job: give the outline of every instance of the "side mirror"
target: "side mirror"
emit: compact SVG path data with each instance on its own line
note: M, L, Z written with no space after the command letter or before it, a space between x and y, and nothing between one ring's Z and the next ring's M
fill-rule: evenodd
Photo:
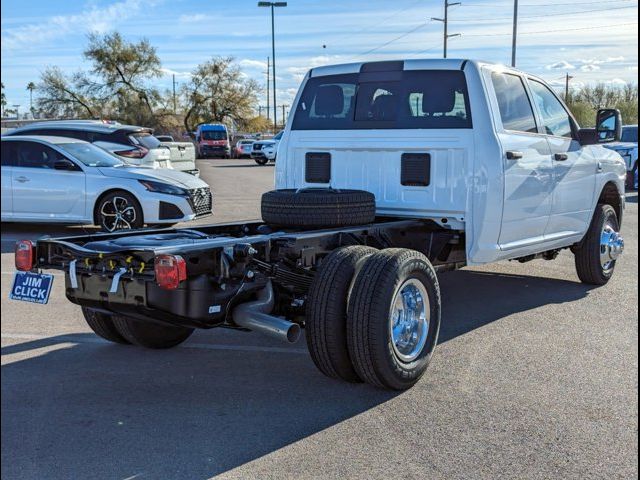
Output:
M54 169L57 170L63 170L70 171L77 170L77 168L75 164L69 160L67 159L60 159L55 161L54 165Z
M601 109L597 111L596 128L598 143L608 143L620 140L622 131L622 120L620 111L616 109Z

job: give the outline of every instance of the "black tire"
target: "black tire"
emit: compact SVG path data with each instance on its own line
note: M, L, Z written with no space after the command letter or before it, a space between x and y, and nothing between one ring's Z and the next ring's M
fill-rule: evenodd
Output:
M611 279L614 272L616 260L612 261L610 268L604 268L601 259L601 238L605 224L610 224L617 233L619 230L619 224L616 212L613 207L607 204L598 204L596 208L588 231L579 246L574 250L575 258L575 263L578 276L583 283L600 286L605 285Z
M269 161L265 158L254 158L254 160L258 165L263 166L267 164L268 162Z
M143 212L139 202L133 195L126 191L122 190L117 190L106 193L99 198L94 208L94 217L96 225L100 226L103 231L109 232L126 229L131 229L142 228L144 224ZM119 212L123 218L119 221L116 216Z
M358 376L368 383L383 388L397 390L405 390L414 385L426 371L438 339L441 317L441 305L439 283L432 265L426 257L417 251L405 249L386 249L368 257L355 279L348 307L347 322L347 337L350 356ZM425 293L420 292L421 299L425 294L429 302L428 309L423 300L424 314L429 313L429 322L424 326L415 346L415 352L406 359L402 359L393 341L390 319L393 300L403 288L413 288L418 291L416 286L420 287Z
M358 190L306 189L301 190L286 189L267 192L262 196L261 211L263 220L268 224L297 227L336 227L369 224L375 220L375 196L369 192Z
M86 322L95 334L108 341L121 344L130 344L119 332L115 326L111 315L86 307L82 307L82 312Z
M314 279L308 295L305 325L307 345L313 361L319 370L326 376L352 382L361 382L360 378L354 370L347 347L346 317L347 307L355 273L365 258L378 251L372 247L362 246L349 246L335 250L324 259Z
M128 341L132 344L152 349L165 349L173 347L183 342L192 334L194 329L185 327L168 325L138 320L123 316L114 316L113 319L118 332Z

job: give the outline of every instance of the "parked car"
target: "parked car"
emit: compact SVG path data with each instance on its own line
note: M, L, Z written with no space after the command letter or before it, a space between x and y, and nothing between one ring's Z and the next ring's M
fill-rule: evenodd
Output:
M157 168L173 168L177 170L192 172L196 167L192 159L187 158L183 160L176 157L176 165L171 160L171 150L162 146L160 141L153 134L153 130L149 128L96 121L57 121L39 122L20 127L10 132L5 136L25 135L56 136L74 138L90 142L118 156L125 162L133 165Z
M257 141L252 144L251 156L258 165L265 165L270 161L274 161L276 160L278 145L283 135L283 131L281 131L271 139Z
M1 138L2 188L2 210L1 217L3 222L49 222L69 224L95 224L108 231L141 227L145 225L170 225L211 214L212 198L209 185L194 176L176 170L141 168L126 164L117 157L91 143L67 137L29 136L9 136Z
M240 139L236 144L234 152L236 158L240 158L251 157L252 146L255 140L250 139Z
M627 170L627 188L633 189L637 189L638 183L638 125L627 125L622 127L621 141L612 143L606 145L606 147L615 151L621 155L625 161Z
M230 158L231 154L231 150L229 140L229 136L226 125L221 124L202 124L197 126L195 134L196 148L197 158L219 157Z
M625 167L620 155L600 145L620 139L620 111L607 109L597 111L596 129L581 129L561 99L542 79L504 66L469 60L427 59L361 63L314 68L304 79L279 146L274 190L262 195L262 221L210 225L155 234L100 235L18 242L15 256L17 269L14 296L41 279L40 268L65 271L66 298L81 306L88 325L107 341L168 349L186 340L196 328L226 327L258 331L291 343L297 339L303 327L311 357L320 371L330 377L393 390L407 390L421 378L434 357L443 309L437 273L509 259L523 263L538 259L552 262L564 249L574 254L577 277L585 284L603 286L611 280L625 247L620 231L625 207ZM102 276L92 272L112 262L115 266ZM615 302L616 287L607 293ZM544 345L545 334L535 340Z

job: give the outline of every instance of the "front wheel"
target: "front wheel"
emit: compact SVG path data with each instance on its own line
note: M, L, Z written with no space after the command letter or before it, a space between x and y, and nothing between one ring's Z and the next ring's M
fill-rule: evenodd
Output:
M357 375L366 382L379 387L396 390L406 390L418 381L427 369L438 338L441 319L441 304L439 283L432 265L424 255L414 250L393 248L380 251L369 256L356 277L349 301L347 317L347 338L350 357Z
M111 232L121 230L141 228L144 224L142 208L136 198L131 194L125 191L115 191L102 196L96 204L95 215L96 222L104 231Z
M268 162L269 161L265 158L255 158L254 160L258 165L263 166L267 164Z
M598 204L594 213L591 224L581 244L574 250L575 256L575 263L578 276L583 283L600 286L606 284L612 278L617 260L624 250L624 241L621 235L617 215L612 206L605 204Z

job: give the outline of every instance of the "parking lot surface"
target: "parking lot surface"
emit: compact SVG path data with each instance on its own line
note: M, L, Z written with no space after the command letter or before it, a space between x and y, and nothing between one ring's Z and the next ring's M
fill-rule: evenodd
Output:
M290 347L254 334L221 330L197 331L184 345L169 351L152 351L110 344L93 335L83 320L79 308L64 299L63 277L57 274L48 306L9 301L8 296L13 269L13 243L16 239L81 232L83 228L2 225L2 479L126 479L297 478L637 478L638 439L638 223L637 194L631 194L623 230L628 247L612 281L602 289L579 284L569 251L552 262L504 263L443 274L440 278L444 306L440 343L427 374L413 389L400 393L385 392L366 385L351 385L324 378L314 367L303 340ZM214 188L214 216L197 223L259 218L259 195L272 187L273 167L259 167L250 160L203 160L198 162L204 179Z

